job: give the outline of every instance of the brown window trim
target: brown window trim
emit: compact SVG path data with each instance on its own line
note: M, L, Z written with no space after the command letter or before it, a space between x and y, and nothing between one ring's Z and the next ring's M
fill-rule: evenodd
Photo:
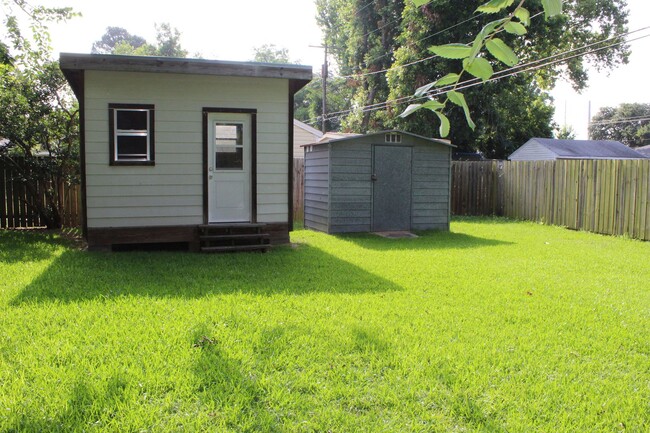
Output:
M109 103L108 107L109 123L109 153L110 157L109 161L109 165L114 166L155 166L155 105L151 104L125 104ZM149 160L143 161L136 161L116 160L114 141L115 139L114 109L144 109L149 110L149 129L148 133L149 137Z

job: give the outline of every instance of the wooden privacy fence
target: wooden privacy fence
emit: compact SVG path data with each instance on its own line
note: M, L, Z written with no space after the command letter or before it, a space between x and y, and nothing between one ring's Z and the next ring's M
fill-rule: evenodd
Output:
M45 227L45 225L38 213L34 197L29 193L17 169L0 157L0 229ZM62 212L62 222L64 227L75 227L80 225L80 190L79 185L67 185L62 183L53 187L58 189ZM46 189L52 187L49 181L37 180L34 185L39 194L43 196Z
M294 158L293 163L293 215L294 221L303 221L304 217L304 159L300 158Z
M452 214L457 215L498 215L512 218L536 221L604 234L623 235L644 240L650 240L650 160L562 160L558 161L513 161L457 162L452 163Z

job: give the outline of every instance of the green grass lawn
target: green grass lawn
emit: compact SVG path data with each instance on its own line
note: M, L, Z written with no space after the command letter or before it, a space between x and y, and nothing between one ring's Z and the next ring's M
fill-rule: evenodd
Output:
M499 219L464 219L453 222L451 233L426 232L416 239L391 240L368 235L331 236L302 230L292 233L293 247L282 247L265 254L202 255L186 253L91 253L78 251L56 236L31 232L0 232L0 432L30 431L191 432L633 432L650 431L650 243Z

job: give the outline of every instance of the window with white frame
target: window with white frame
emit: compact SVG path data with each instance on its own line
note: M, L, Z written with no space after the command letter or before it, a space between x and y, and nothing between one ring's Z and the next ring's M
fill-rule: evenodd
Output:
M138 104L109 104L110 165L154 165L155 160L154 131L154 106Z

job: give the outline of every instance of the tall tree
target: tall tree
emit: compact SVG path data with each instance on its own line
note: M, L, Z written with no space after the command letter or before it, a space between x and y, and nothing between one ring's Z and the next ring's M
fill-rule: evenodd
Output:
M100 54L136 55L145 56L177 57L182 58L187 57L188 53L181 45L180 39L181 35L178 29L172 28L169 23L155 24L156 34L156 45L149 44L144 37L132 34L125 29L120 27L108 27L101 39L93 43L91 52Z
M3 4L9 12L5 18L9 42L2 41L11 60L0 67L0 136L9 141L0 150L0 156L14 165L19 174L18 181L22 182L41 216L49 228L60 228L62 203L59 187L64 183L78 182L78 109L77 104L56 62L52 61L46 22L66 19L74 15L70 8L51 9L30 5L23 1L8 2L4 0ZM31 30L31 34L21 33L21 19ZM44 182L49 186L44 191L35 185ZM15 12L13 6L19 7Z
M323 98L321 77L319 74L306 86L296 93L294 100L295 104L294 117L319 129L322 123L322 96ZM327 109L328 113L338 113L344 111L349 110L351 106L351 98L353 90L344 78L336 78L328 79L327 102ZM344 129L341 123L342 118L336 115L331 115L326 120L326 131L338 131Z
M276 47L276 45L272 44L265 44L258 47L253 48L254 52L254 56L253 61L257 62L268 63L283 63L281 64L298 63L296 62L291 62L289 57L289 53L287 48Z
M354 103L360 107L395 100L386 110L352 113L343 121L347 126L360 131L398 127L429 136L437 134L438 119L430 112L418 112L406 119L396 118L405 107L404 103L415 89L457 69L460 61L435 57L428 50L430 46L453 42L468 43L483 25L495 18L474 12L483 1L432 0L418 8L411 0L391 2L394 9L384 16L382 2L350 1L357 8L347 7L344 0L318 0L319 21L344 74L358 74L359 84ZM462 109L452 110L454 129L451 136L453 142L462 146L485 150L492 156L504 156L527 131L536 131L538 135L551 136L552 110L549 96L538 89L550 87L559 76L567 76L577 89L586 86L586 64L589 59L603 68L609 68L627 60L627 48L622 45L571 60L566 66L556 65L540 70L536 74L520 75L464 90L467 101L472 108L477 131L472 131L466 126ZM542 11L540 0L527 0L532 17L527 35L519 38L506 34L500 35L521 57L523 62L540 59L624 32L626 23L625 0L565 1L565 15L545 21L536 15ZM380 33L383 51L372 53L355 35L367 39L377 38ZM365 89L373 87L389 90L386 98L372 99ZM393 68L389 73L369 74L387 68ZM502 95L514 105L496 101ZM377 13L373 18L364 13L370 9ZM386 67L378 68L376 63L384 61ZM362 34L359 30L360 26L366 29Z
M98 41L94 42L91 51L94 54L113 54L119 44L127 44L135 49L139 48L147 43L144 37L130 34L126 29L119 27L112 27L108 26L105 33Z
M619 141L631 147L638 147L650 144L650 104L646 103L625 103L615 107L607 107L601 108L597 114L593 117L589 127L589 135L591 139L598 140L612 140Z

